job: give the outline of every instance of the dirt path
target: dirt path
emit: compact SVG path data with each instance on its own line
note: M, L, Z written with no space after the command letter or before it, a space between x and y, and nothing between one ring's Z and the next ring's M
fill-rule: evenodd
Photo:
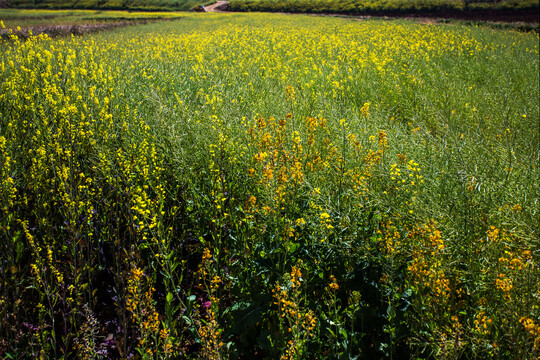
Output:
M229 1L218 1L214 4L210 5L204 7L205 11L208 12L222 12L227 10Z

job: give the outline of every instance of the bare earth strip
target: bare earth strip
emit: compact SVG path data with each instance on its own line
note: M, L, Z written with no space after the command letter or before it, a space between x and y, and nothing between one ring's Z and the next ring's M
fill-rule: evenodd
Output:
M169 19L135 19L137 20L125 21L116 21L112 22L73 24L45 25L41 25L24 27L19 30L12 30L13 33L22 38L25 39L32 35L46 34L51 37L65 36L73 34L74 35L82 35L95 32L115 29L116 28L148 23L148 22L161 21L165 21ZM8 29L0 29L0 38L8 38L10 33Z
M227 10L229 1L218 1L214 4L210 5L204 7L205 11L208 12L223 12Z

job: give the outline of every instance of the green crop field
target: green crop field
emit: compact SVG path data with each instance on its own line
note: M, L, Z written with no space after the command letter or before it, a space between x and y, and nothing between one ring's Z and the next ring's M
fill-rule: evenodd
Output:
M537 359L540 354L540 153L539 34L475 26L269 14L184 14L176 21L154 22L82 36L51 38L43 34L22 39L6 28L0 44L0 358L14 359ZM0 18L0 27L16 25L13 20Z

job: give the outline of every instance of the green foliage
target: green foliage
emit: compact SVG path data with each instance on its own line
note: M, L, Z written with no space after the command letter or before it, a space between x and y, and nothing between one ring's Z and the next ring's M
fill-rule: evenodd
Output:
M437 25L266 14L182 14L182 21L153 23L85 36L51 39L44 35L21 39L5 28L0 50L0 358L88 359L136 357L147 359L183 358L232 359L251 357L296 359L413 358L537 358L540 350L539 194L539 35L459 25Z
M464 10L484 10L488 9L495 10L538 9L538 2L531 0L509 0L497 1L493 0L481 1L453 0L345 0L341 1L331 0L232 0L228 7L233 11L254 11L277 12L310 13L330 13L351 14L402 13L431 12L460 12Z
M202 2L195 0L60 0L9 0L8 6L12 8L39 9L90 9L113 10L128 10L151 11L186 11L190 9L194 6Z

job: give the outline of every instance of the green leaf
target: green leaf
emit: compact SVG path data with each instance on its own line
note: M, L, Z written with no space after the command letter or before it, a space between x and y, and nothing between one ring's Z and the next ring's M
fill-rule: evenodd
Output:
M171 303L173 299L173 294L170 292L169 292L166 297L166 301L169 303Z
M288 251L291 255L293 253L298 249L299 245L298 243L293 243L288 246Z
M193 325L192 324L192 322L190 318L184 315L183 314L182 318L185 323L189 326Z
M17 240L19 237L20 232L17 232L15 238L14 236L14 241L16 244L16 261L18 262L21 258L22 252L23 254L24 246L23 241L17 241Z

